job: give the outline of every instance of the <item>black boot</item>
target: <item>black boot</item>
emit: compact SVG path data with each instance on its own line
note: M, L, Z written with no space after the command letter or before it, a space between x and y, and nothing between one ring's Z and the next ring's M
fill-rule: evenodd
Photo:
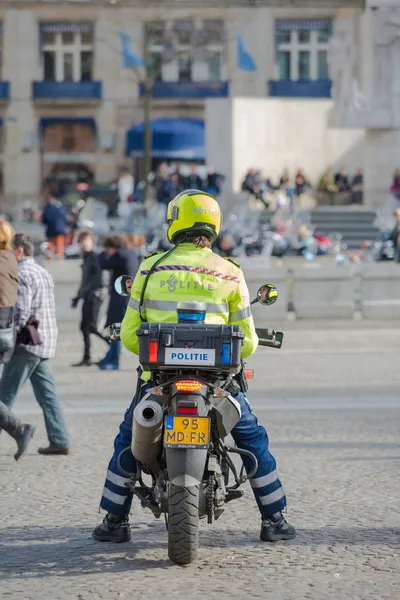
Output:
M89 358L83 358L80 362L72 364L71 366L74 367L84 367L88 366L88 367L92 365L91 359Z
M92 537L98 541L108 541L116 543L127 542L131 540L131 534L129 521L127 517L118 517L111 514L107 514L102 523L93 530Z
M275 542L276 541L293 539L296 535L296 531L294 527L287 522L281 512L278 512L262 521L260 536L261 541Z
M35 431L35 427L29 424L25 424L22 435L16 438L17 445L18 449L14 457L17 462L19 459L26 450L33 436Z

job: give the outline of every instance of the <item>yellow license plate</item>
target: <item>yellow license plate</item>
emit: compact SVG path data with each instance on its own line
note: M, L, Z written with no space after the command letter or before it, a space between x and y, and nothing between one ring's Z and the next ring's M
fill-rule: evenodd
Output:
M164 447L169 448L208 448L209 444L210 430L210 421L208 417L198 417L172 416L170 415L165 417Z

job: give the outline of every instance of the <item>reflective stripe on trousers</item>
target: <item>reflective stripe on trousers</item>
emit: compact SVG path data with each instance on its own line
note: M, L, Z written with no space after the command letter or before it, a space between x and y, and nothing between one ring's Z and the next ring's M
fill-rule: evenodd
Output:
M101 501L100 507L108 512L117 516L124 516L129 514L133 496L132 492L125 485L129 480L118 468L118 457L123 450L130 448L132 437L132 424L135 397L130 406L125 413L124 419L120 425L119 432L114 441L114 453L109 463ZM120 463L122 468L128 473L136 473L136 462L131 452L128 450L121 456ZM144 395L151 384L143 384L141 390L141 395Z
M275 458L269 451L269 442L267 433L264 427L258 424L258 420L253 412L251 407L245 394L241 393L234 397L240 402L241 410L241 419L231 432L232 437L238 447L252 452L256 457L258 461L258 469L254 477L250 481L251 486L261 514L263 518L270 516L277 512L282 511L286 505L286 497L277 471ZM243 456L243 462L247 471L252 470L252 462L247 458Z
M253 492L263 519L284 509L286 505L286 500L283 488L278 476L275 459L270 453L267 433L264 427L258 424L258 420L252 411L247 399L242 392L233 397L240 403L242 416L239 422L232 431L232 435L238 447L253 452L258 461L258 470L251 482ZM125 485L128 480L119 470L117 464L118 456L123 449L130 448L132 432L133 400L131 405L126 412L124 420L121 424L119 433L115 439L114 446L114 453L109 464L100 507L108 512L118 516L127 516L130 511L133 495ZM121 466L126 472L133 473L136 469L136 463L131 452L127 450L121 458ZM245 456L243 460L246 470L252 470L252 462ZM146 383L142 388L143 395L150 386Z

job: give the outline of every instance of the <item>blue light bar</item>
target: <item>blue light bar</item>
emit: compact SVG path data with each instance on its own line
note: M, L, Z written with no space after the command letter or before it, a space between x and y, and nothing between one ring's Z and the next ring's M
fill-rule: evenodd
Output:
M205 318L205 314L203 313L182 313L178 311L178 322L193 321L197 321L204 322Z
M231 362L231 344L227 343L223 344L222 345L222 357L221 361L223 365L229 365Z

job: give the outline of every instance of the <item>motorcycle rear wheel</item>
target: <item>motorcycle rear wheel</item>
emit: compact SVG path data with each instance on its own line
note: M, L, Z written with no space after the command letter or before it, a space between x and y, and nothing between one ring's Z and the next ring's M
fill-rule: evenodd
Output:
M199 486L185 487L176 486L170 483L169 487L168 510L168 555L171 561L177 564L188 564L192 562L196 559L198 550L199 528Z

